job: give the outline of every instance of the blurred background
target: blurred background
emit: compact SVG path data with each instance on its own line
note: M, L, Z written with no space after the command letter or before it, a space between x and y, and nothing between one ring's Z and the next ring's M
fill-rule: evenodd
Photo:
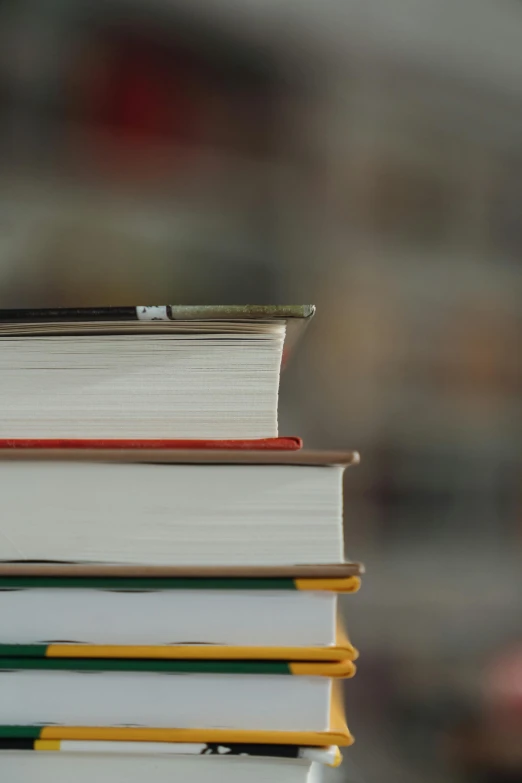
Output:
M361 594L344 602L350 635L362 652L358 677L346 687L348 716L357 740L336 780L357 783L522 781L522 494L521 487L522 151L522 4L513 0L299 0L0 0L0 307L157 303L316 303L319 312L282 383L281 434L302 434L308 447L359 448L364 463L346 477L346 527L349 557L365 561L368 572Z

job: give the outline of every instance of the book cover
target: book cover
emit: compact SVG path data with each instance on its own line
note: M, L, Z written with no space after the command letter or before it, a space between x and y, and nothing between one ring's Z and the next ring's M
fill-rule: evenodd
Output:
M45 726L36 726L0 725L0 739L23 739L35 741L79 741L208 743L223 745L229 743L270 745L325 746L337 745L343 747L353 744L353 738L345 722L340 722L323 732L300 732L215 729L181 728L104 727L79 726L75 727L53 725Z
M87 657L90 646L83 646L84 655L80 657L48 657L54 654L53 647L61 651L66 645L0 645L0 669L5 671L24 670L96 672L148 672L178 674L273 675L312 676L334 678L351 678L355 673L355 666L352 660L330 661L305 661L267 660L187 659L143 658ZM99 647L99 650L112 650L109 647L105 648Z
M53 565L34 565L34 574L24 574L23 570L31 569L31 565L0 565L0 590L36 589L40 588L114 590L122 591L187 590L214 590L321 591L340 593L354 593L359 590L361 582L359 575L363 571L361 564L348 563L341 567L335 566L331 577L306 577L306 569L295 568L296 576L284 575L286 569L266 568L267 576L263 576L263 568L241 569L243 573L251 572L252 576L234 576L235 568L216 570L217 576L190 576L190 568L181 569L185 576L175 576L175 570L161 567L144 569L144 576L133 576L134 567L108 567L107 575L89 575L82 566L55 566L63 570L55 574ZM269 575L280 570L282 575ZM340 570L339 576L333 575Z
M15 450L19 449L36 450L56 450L59 456L60 450L65 452L65 459L70 450L134 450L138 451L149 450L224 450L241 451L246 450L280 451L293 451L300 450L303 444L301 438L293 436L240 440L206 440L164 439L54 439L0 438L0 450Z
M128 333L188 331L223 331L224 324L253 324L257 321L284 321L286 325L286 334L282 360L284 366L308 323L315 313L315 305L230 305L212 306L156 305L150 306L137 305L120 307L13 309L0 309L0 336L16 336L97 333Z
M360 586L360 574L364 573L364 565L357 563L327 564L319 565L247 566L151 566L48 562L8 561L0 563L0 576L3 580L3 589L14 589L28 587L56 587L63 586L117 588L118 584L124 589L136 589L137 585L134 580L139 579L142 587L146 589L269 589L329 590L336 592L357 592ZM64 581L70 579L69 585Z
M71 461L131 463L186 464L289 465L350 467L360 463L359 452L316 451L303 449L243 449L161 448L134 448L126 449L105 447L99 448L77 447L72 444L67 450L67 460ZM60 449L54 448L35 447L15 448L0 445L0 460L63 460ZM12 439L5 439L2 443L12 443Z
M207 644L131 645L107 645L66 642L51 642L44 644L0 644L0 665L3 658L72 659L78 661L78 665L85 659L103 660L107 659L187 661L226 661L230 662L255 661L267 661L282 662L290 667L292 674L301 673L297 664L331 663L340 665L340 671L347 670L351 675L351 668L345 662L357 660L358 653L349 640L343 626L339 624L335 643L328 646L285 646L281 647L256 645L247 646Z
M233 321L309 319L315 314L315 305L146 305L60 308L32 308L0 309L0 323L35 323L108 321L108 322L131 321L149 322L154 321L174 321L178 322L193 321Z

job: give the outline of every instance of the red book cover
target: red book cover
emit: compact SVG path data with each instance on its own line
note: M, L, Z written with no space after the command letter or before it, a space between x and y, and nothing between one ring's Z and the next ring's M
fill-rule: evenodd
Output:
M301 449L303 444L301 439L296 436L274 438L239 440L201 440L171 439L17 439L0 439L0 449L85 449L112 450L116 449L129 450L155 449L162 450L233 450L245 451L249 450L260 451L297 451Z

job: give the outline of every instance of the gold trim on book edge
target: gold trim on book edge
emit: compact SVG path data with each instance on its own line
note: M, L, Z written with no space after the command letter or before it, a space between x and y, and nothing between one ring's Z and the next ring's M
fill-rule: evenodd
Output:
M294 662L335 662L356 660L359 652L353 647L344 634L343 630L339 629L336 644L328 647L268 647L256 646L242 647L238 646L196 645L140 646L129 645L49 644L46 651L46 658L92 659L103 658L117 659L194 660L261 660Z
M59 751L61 748L61 744L60 740L35 740L34 745L34 750L39 751Z
M343 679L353 677L356 672L356 668L352 660L345 660L344 661L326 662L292 662L288 664L290 670L293 675L302 676L319 676Z
M149 728L127 727L91 727L51 726L41 727L41 740L127 741L207 743L283 744L324 747L333 745L346 746L353 744L353 738L345 724L323 732L285 732L218 729Z
M321 579L305 578L297 578L294 580L297 589L301 591L327 591L346 594L359 592L361 584L361 579L357 576L350 576L346 578Z

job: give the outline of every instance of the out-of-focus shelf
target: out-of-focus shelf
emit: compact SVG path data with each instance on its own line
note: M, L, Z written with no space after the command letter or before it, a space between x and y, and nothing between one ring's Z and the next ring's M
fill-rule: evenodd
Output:
M147 149L120 142L109 134L87 134L79 128L72 128L66 135L57 133L54 143L44 144L34 136L23 136L21 141L0 142L0 158L3 172L2 183L13 178L42 180L69 187L76 183L85 188L89 187L110 192L138 193L142 200L149 198L182 198L191 203L191 198L205 199L218 194L217 207L227 200L227 194L236 194L240 206L250 194L269 186L275 176L280 177L283 168L287 176L292 172L288 164L273 157L238 154L224 148L157 143Z
M67 143L47 145L24 137L18 145L0 144L2 179L0 183L0 219L3 223L3 236L0 245L0 266L3 254L8 260L10 250L16 254L12 234L26 233L24 226L46 222L49 226L71 214L80 220L100 222L100 216L117 231L131 234L148 234L156 245L166 241L181 247L187 244L198 249L226 248L229 255L251 257L262 238L269 244L271 227L262 211L277 184L279 194L292 180L292 167L273 158L262 159L215 148L159 145L147 154L133 156L132 149L127 149L120 159L110 153L115 150L114 140L109 137L88 137L77 129Z

